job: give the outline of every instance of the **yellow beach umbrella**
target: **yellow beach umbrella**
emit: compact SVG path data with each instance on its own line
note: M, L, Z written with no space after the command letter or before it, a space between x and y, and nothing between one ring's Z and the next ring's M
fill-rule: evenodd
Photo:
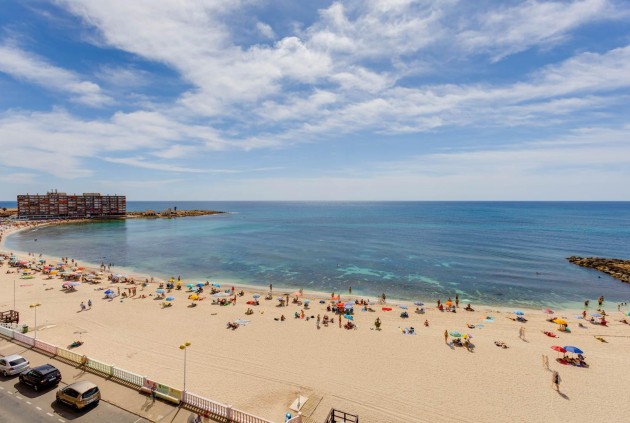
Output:
M556 319L552 322L562 325L566 325L568 324L566 320L562 319Z
M199 296L195 294L193 294L189 296L188 299L193 300L198 300Z

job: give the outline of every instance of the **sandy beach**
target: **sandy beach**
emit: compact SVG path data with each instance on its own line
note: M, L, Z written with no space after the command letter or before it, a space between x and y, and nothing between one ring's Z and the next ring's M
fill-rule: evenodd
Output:
M0 270L0 310L12 309L15 282L15 306L24 322L34 331L34 313L29 304L42 303L37 312L38 338L64 347L81 336L84 343L77 351L179 388L183 385L183 354L178 345L189 340L186 386L189 391L280 423L298 394L309 398L303 410L311 422L323 422L331 407L359 415L362 422L489 421L591 421L596 416L598 420L625 421L630 417L630 404L627 400L627 375L630 368L630 325L619 322L630 308L604 303L609 327L604 327L576 318L583 310L556 310L556 316L567 320L572 333L558 332L558 325L545 320L550 316L539 310L524 310L527 323L514 321L513 309L473 304L475 312L464 311L462 303L455 313L437 311L435 298L424 298L426 314L416 314L413 303L386 301L392 311L383 311L380 304L371 305L375 312L361 311L362 306L354 306L355 331L338 327L338 317L325 309L330 303L330 293L305 292L299 300L310 299L310 309L304 311L306 318L294 318L304 307L293 303L280 308L276 297L291 292L274 289L272 301L260 298L260 306L246 305L256 291L264 296L266 289L236 286L236 291L245 290L233 306L213 305L207 287L194 308L185 287L167 294L176 298L167 309L156 298L157 282L143 289L138 284L136 297L104 299L103 289L123 290L132 285L103 281L96 285L84 283L73 293L61 289L62 280L38 274L32 279L21 279L17 273L6 274L9 267L6 259ZM561 364L555 359L562 355L550 349L552 345L580 347L589 368ZM473 350L445 343L444 330L472 335ZM335 323L317 328L317 315L335 316ZM560 393L554 390L551 382L553 369L561 375ZM250 321L233 331L225 325L238 319ZM342 302L357 299L376 300L349 295L341 292ZM598 307L594 297L587 311L589 317ZM81 312L80 303L92 300L92 308ZM409 318L401 318L401 304L408 307ZM377 316L382 322L381 331L373 328ZM403 328L415 327L415 334L403 334ZM549 338L543 331L554 331L560 338ZM499 348L494 341L503 341L509 348ZM543 357L548 356L549 370L543 366ZM223 290L231 286L217 279ZM249 307L255 312L251 315L244 314ZM524 338L519 336L520 328L525 328ZM205 282L183 280L183 284ZM17 254L27 260L35 257Z

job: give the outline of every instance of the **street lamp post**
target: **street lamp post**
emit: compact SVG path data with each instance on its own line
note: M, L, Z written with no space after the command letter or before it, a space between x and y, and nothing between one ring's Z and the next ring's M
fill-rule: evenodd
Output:
M35 328L34 339L38 338L37 337L37 308L42 305L39 303L35 303L37 304L32 304L31 303L30 308L33 308L35 312Z
M179 349L184 350L184 372L183 391L181 392L185 393L186 391L186 370L187 348L192 345L191 344L190 342L185 342L184 344L180 345Z

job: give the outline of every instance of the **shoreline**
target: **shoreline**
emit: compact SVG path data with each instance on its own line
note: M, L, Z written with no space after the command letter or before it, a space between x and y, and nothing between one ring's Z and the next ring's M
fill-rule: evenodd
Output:
M309 398L302 412L313 421L324 421L331 407L361 416L363 423L479 421L579 421L613 393L625 390L625 379L618 377L619 369L630 368L630 326L618 322L628 310L628 306L618 313L611 303L604 304L611 324L604 328L576 318L581 309L558 309L556 315L569 321L573 333L556 332L559 325L547 321L548 315L538 309L524 309L528 323L515 322L512 308L473 304L474 312L464 311L464 301L456 313L437 311L434 302L425 305L426 314L415 314L413 304L388 298L389 311L373 304L374 312L363 312L357 305L352 318L358 329L349 331L338 325L349 320L333 313L334 324L318 326L314 316L329 315L330 294L305 292L301 298L313 300L308 309L294 303L281 308L275 297L284 291L274 285L272 301L260 299L259 306L245 303L266 289L246 289L240 284L234 286L247 292L230 306L215 305L206 292L202 301L187 299L191 292L172 290L173 306L165 307L155 295L156 284L142 290L140 286L104 280L98 284L83 283L71 292L61 289L61 278L48 279L38 272L32 279L22 280L17 273L6 274L6 261L0 272L0 310L11 308L14 291L21 322L28 325L31 335L34 329L34 312L28 307L35 302L42 304L37 310L37 338L64 347L81 336L84 344L75 351L106 363L111 363L177 389L181 388L183 357L179 345L189 341L187 389L193 393L280 423L298 394ZM590 369L558 364L551 345L574 345L584 350ZM563 381L562 391L572 400L568 401L549 388L550 371L541 366L541 356L549 359L550 369L560 371ZM630 404L599 408L600 418L620 422L630 411ZM444 331L471 334L474 345L472 352L444 340ZM124 290L137 286L139 296L103 298L103 289ZM402 318L400 304L408 304L409 318ZM92 308L80 310L79 302L93 301ZM544 330L559 333L561 339L546 337ZM445 413L456 400L460 412ZM235 329L226 328L226 322L243 322ZM373 328L377 316L383 323L380 331ZM418 388L418 381L430 382L430 388ZM495 341L505 342L510 348L497 348ZM403 330L410 327L416 328L412 336ZM596 302L589 307L589 313L595 313ZM304 310L306 318L293 317ZM320 304L317 295L323 295L324 304ZM606 344L595 339L604 336ZM351 298L342 293L342 301ZM520 330L528 330L523 339Z
M92 223L92 219L73 219L71 220L44 221L32 222L22 227L6 231L0 241L0 252L7 252L5 243L8 237L22 231L39 227L77 224ZM164 283L176 275L171 275L145 272L133 268L114 265L111 270L111 274L123 274L139 281L153 279L155 284ZM544 305L534 306L523 304L511 304L507 305L482 303L471 304L477 308L483 308L488 311L495 310L505 312L518 308L533 311L539 311L545 307ZM238 279L222 278L218 281L222 285L233 286L246 291L263 295L269 292L267 286L253 285ZM404 305L411 307L415 301L422 301L426 304L437 304L435 299L399 298L387 296L387 302ZM583 311L582 302L574 301L565 301L567 302L553 304L555 309L570 311ZM377 299L376 297L367 295L355 290L351 295L348 291L334 293L340 295L346 300L365 299ZM22 259L28 259L28 253L34 253L51 262L57 262L59 258L43 252L32 252L16 250L15 254ZM331 298L331 293L315 290L302 289L305 294L318 300L327 300ZM273 283L274 291L285 294L293 292L301 288L281 286ZM99 271L99 264L81 260L86 269L92 271ZM462 306L471 303L467 300L461 300ZM202 279L211 280L207 278L198 278L200 283ZM455 289L452 296L454 299Z

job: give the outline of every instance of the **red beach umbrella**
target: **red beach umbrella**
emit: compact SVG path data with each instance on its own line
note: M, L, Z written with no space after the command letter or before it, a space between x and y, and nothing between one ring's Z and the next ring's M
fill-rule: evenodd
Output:
M565 353L566 353L566 351L563 347L559 346L553 346L550 348L558 352Z

